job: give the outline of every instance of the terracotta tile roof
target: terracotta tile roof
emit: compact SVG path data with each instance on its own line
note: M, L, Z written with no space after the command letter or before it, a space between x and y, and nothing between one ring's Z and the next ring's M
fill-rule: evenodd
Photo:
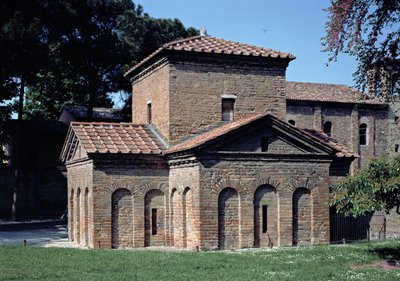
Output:
M223 39L210 36L196 36L164 44L164 45L127 71L124 76L128 75L135 70L164 50L201 53L207 53L224 54L240 56L249 56L271 58L278 58L295 59L295 57L291 54L270 49L237 42L230 41Z
M290 82L288 81L286 85L286 97L288 100L309 101L335 102L346 103L378 104L385 104L378 99L363 99L363 94L360 92L352 88L345 85L333 84L316 83L300 82Z
M119 123L71 122L71 128L79 140L81 144L88 153L107 153L140 154L161 154L164 147L147 125L138 125L127 123Z
M93 121L102 122L120 122L127 121L125 117L119 112L116 110L112 108L94 107L93 110L93 114L92 119ZM63 111L64 110L69 113L74 117L76 121L86 121L88 120L87 115L87 108L83 106L77 106L67 105L63 107Z
M198 146L207 142L236 129L252 122L265 116L269 113L259 113L253 115L236 120L225 124L221 126L191 138L173 146L169 148L166 152L169 153L187 150Z
M319 131L307 129L301 129L293 126L274 117L267 113L259 113L243 118L239 119L216 128L191 138L173 146L168 149L165 153L170 153L188 150L199 146L217 138L243 126L251 123L266 116L268 116L274 120L299 132L304 135L305 134L309 136L315 140L324 144L328 146L336 152L335 157L357 157L359 156L345 146L346 145L341 144L334 139Z
M334 155L337 157L359 157L359 155L348 148L343 144L340 143L336 140L330 137L322 131L313 129L300 129L309 135L313 137L326 144L338 152Z

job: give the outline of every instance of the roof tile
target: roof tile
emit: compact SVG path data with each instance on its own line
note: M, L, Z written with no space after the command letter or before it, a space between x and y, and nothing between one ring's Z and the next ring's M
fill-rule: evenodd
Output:
M286 84L286 97L288 100L309 101L335 102L346 103L374 104L385 104L378 99L364 99L365 95L357 90L345 85L333 84L316 83L302 82L289 82L289 80Z
M184 141L171 147L167 151L167 153L182 151L196 147L209 141L215 139L220 136L236 129L242 126L250 123L255 120L256 120L268 114L265 113L258 113L233 121L221 126L214 129L206 132Z
M136 153L157 154L161 154L164 147L158 139L146 125L138 125L127 123L120 123L72 122L70 126L80 141L81 144L88 153ZM140 136L135 139L128 137L131 135L136 135Z
M164 50L188 52L205 53L227 54L241 56L253 56L278 58L295 59L295 57L289 53L282 52L267 48L259 47L247 44L227 40L210 36L195 36L197 37L192 37L167 43L127 71L124 76L128 75L148 61Z
M304 132L311 136L316 138L320 141L326 144L331 147L337 151L336 156L337 157L359 157L359 155L345 146L345 145L340 143L335 139L330 137L322 131L313 129L300 129Z
M188 150L199 146L207 142L215 139L222 135L227 133L261 118L270 114L266 113L258 113L233 121L221 126L201 134L195 136L178 144L169 148L166 152L171 153ZM293 126L292 128L298 130L327 145L336 151L335 157L358 157L358 155L339 142L320 131L308 129L303 129L297 128Z

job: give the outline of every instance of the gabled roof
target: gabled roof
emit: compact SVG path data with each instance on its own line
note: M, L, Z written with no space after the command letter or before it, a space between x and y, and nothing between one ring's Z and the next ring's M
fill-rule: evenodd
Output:
M335 84L316 83L304 82L289 82L289 80L286 84L286 96L287 100L302 101L311 101L330 102L347 103L370 104L385 104L378 99L364 99L365 95L357 90L345 85Z
M275 128L286 133L296 137L300 137L308 143L323 150L328 152L332 151L336 157L357 157L359 156L342 144L322 133L314 130L302 129L293 126L267 113L258 113L226 124L222 126L188 139L169 148L166 152L166 154L186 151L203 146L211 142L216 141L225 136L258 120L262 120L263 119L268 120L275 125Z
M184 141L169 148L166 152L169 153L188 150L199 146L217 138L243 126L251 123L254 121L259 119L264 116L269 115L265 113L259 113L247 117L236 120L232 122L226 123L226 124L211 130L195 136Z
M127 71L123 76L127 76L135 70L160 53L165 50L182 52L205 53L225 54L239 56L248 56L270 58L283 58L292 60L296 57L288 53L278 51L267 48L259 47L251 45L227 40L210 36L196 36L167 43Z
M93 108L93 113L92 120L99 122L103 121L104 122L119 122L126 121L124 116L123 116L116 110L112 108L96 107ZM67 105L63 107L63 110L67 112L72 116L74 117L76 121L86 121L88 120L87 115L87 107L83 106L77 106Z
M336 156L339 157L359 157L359 155L348 148L343 144L339 143L338 141L333 138L330 137L322 131L313 129L300 129L303 131L322 142L337 150Z
M84 122L72 122L68 132L67 136L61 155L63 161L70 159L78 144L82 146L87 153L140 154L161 154L164 147L160 141L151 130L148 125L139 125L128 123L98 123L92 122L88 123Z

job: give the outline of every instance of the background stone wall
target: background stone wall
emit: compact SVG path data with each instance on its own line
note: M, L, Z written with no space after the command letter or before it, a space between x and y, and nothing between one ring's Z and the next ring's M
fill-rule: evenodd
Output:
M388 141L393 138L394 130L389 131L390 121L387 115L389 110L384 106L364 106L353 104L339 104L327 103L323 104L314 102L301 102L289 101L287 108L287 113L286 120L294 120L298 128L310 128L323 131L324 127L324 123L328 121L332 123L332 131L331 136L341 143L359 154L361 157L354 161L353 169L366 166L372 157L376 157L382 155L387 155ZM367 145L359 145L359 125L363 123L367 124Z

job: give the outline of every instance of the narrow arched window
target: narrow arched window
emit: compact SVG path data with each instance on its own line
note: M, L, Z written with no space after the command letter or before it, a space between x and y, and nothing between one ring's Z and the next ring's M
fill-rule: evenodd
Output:
M296 124L295 120L292 120L292 119L288 121L288 123L294 126L296 126Z
M150 124L152 123L152 106L151 102L148 102L147 105L147 123Z
M363 123L361 125L360 123L359 130L359 144L362 145L367 145L367 124Z
M399 96L400 94L399 76L397 75L393 75L392 78L392 96Z
M331 137L332 129L332 123L329 121L325 122L324 125L323 132L329 136L330 137Z
M222 98L222 121L233 121L234 119L234 109L235 99L231 98Z

